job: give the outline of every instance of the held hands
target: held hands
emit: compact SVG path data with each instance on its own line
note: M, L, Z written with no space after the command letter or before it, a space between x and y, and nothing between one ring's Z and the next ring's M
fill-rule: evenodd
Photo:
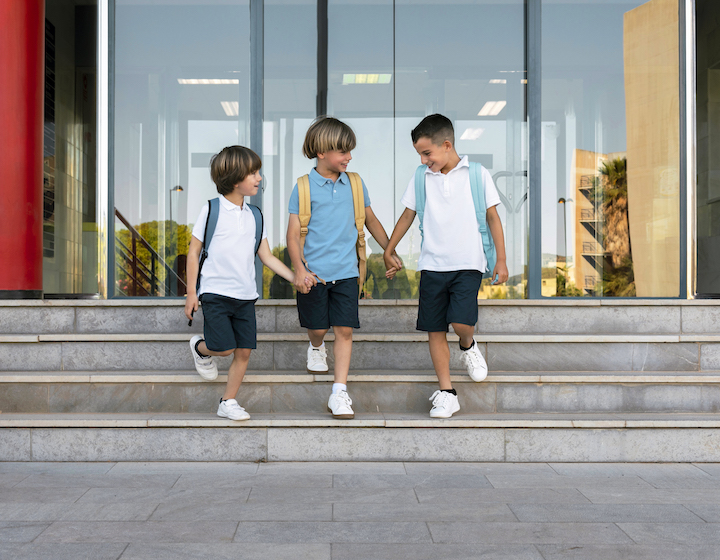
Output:
M186 316L190 320L192 320L192 314L198 310L198 298L196 294L188 294L186 300L184 311Z
M393 251L392 254L384 253L383 257L386 268L386 278L391 279L395 276L398 271L402 269L403 263L402 261L395 251Z
M293 280L293 284L297 291L303 294L307 294L312 288L317 285L317 278L315 274L308 272L306 269L301 271L296 271Z
M493 285L497 284L501 284L507 281L509 276L508 270L506 265L504 261L498 261L495 266L492 275L492 279L498 277L497 280L492 282Z

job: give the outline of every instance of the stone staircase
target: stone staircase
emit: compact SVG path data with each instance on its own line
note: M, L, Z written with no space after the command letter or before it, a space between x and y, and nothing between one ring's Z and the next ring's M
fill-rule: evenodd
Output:
M482 301L476 338L489 363L490 374L484 383L472 383L462 370L457 345L452 344L451 361L462 410L450 420L430 420L428 398L437 387L424 334L414 330L417 305L411 301L361 301L361 329L355 333L350 385L356 416L354 421L336 421L325 411L332 375L310 375L303 369L307 337L299 327L293 301L258 301L258 345L238 398L253 416L249 422L234 423L213 414L226 377L222 373L216 382L205 382L195 373L186 341L202 329L202 313L190 328L182 312L183 300L130 300L98 301L0 301L0 460L128 460L137 461L190 460L231 461L334 460L581 461L720 461L720 304L706 300L605 300ZM220 360L221 372L227 369L229 359ZM330 335L329 360L332 367L332 339Z

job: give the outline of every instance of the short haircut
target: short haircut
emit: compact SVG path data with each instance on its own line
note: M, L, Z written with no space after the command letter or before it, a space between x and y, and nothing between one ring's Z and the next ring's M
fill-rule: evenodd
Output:
M454 128L451 121L446 117L440 114L434 114L426 117L412 130L411 137L414 145L420 138L428 137L434 145L442 145L445 140L449 141L454 147Z
M327 116L321 116L314 121L309 128L306 134L302 149L305 156L310 159L316 158L318 153L323 153L335 150L347 152L353 150L356 146L356 138L354 133L348 125L335 118Z
M236 145L226 147L217 154L212 157L210 161L210 171L211 177L217 188L218 193L222 195L229 195L233 190L235 185L243 181L247 176L259 171L262 165L260 157L253 151L243 146Z

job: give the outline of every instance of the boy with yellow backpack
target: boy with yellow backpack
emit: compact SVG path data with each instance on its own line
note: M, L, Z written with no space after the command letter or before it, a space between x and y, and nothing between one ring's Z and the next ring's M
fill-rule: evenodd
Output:
M299 178L290 196L287 238L288 251L295 271L295 285L313 285L307 294L297 292L297 307L301 326L308 330L307 371L311 373L327 373L328 369L324 337L332 325L334 334L334 383L327 407L335 418L348 419L355 418L351 400L347 392L347 380L351 358L353 328L359 328L358 301L365 278L365 250L364 225L384 250L389 241L385 230L373 212L365 184L356 173L346 173L356 141L354 133L348 125L332 117L318 117L308 129L303 146L303 154L310 159L317 159L317 164L310 173ZM394 252L392 258L399 271L403 263Z

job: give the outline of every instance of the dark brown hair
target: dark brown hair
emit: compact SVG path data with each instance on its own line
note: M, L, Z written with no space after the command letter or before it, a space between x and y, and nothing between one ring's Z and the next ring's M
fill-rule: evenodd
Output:
M425 137L429 138L434 145L441 146L446 139L454 146L454 128L451 121L446 117L440 114L434 114L426 117L411 131L411 137L414 145L420 138Z
M227 147L222 150L211 158L210 165L210 171L211 177L217 188L218 193L222 195L227 195L231 193L236 185L244 180L247 176L259 171L262 165L260 157L253 151L245 147L236 145Z

